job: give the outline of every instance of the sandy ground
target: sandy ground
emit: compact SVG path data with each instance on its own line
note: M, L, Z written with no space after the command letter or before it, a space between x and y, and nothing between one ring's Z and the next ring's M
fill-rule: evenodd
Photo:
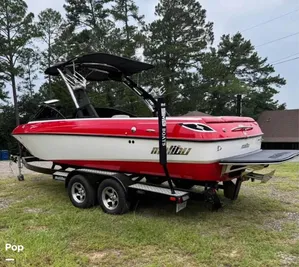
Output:
M289 161L290 162L298 162L299 164L299 156L297 157L296 157Z
M3 178L17 178L18 172L18 164L11 161L0 161L0 179ZM29 170L23 166L22 171L22 175L23 173L26 179L26 174L39 174L36 172L32 172L34 171ZM51 167L51 163L49 162L37 162L33 164L35 165L45 167Z

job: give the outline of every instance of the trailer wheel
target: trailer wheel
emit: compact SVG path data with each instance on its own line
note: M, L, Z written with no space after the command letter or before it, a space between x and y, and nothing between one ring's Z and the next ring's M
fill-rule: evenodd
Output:
M127 193L126 193L124 188L123 187L120 183L113 179L107 179L100 183L98 190L98 200L99 204L103 210L105 212L109 214L122 214L126 213L129 209L130 208L130 204L127 198Z
M68 194L71 201L75 207L82 208L89 208L95 205L96 201L96 191L94 187L92 187L85 177L82 175L78 174L71 177L71 178L68 184Z
M176 187L184 189L190 189L195 185L194 182L187 180L185 180L173 179L173 183L174 183Z

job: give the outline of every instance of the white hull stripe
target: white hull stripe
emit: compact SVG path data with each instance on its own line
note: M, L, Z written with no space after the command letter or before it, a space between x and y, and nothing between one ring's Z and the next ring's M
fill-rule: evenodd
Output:
M129 141L127 138L103 137L68 135L53 135L49 134L35 135L24 134L14 136L19 141L36 157L46 160L77 160L100 161L105 161L158 162L159 158L158 148L159 144L158 140L140 139L132 138ZM169 162L188 163L206 163L215 162L225 158L240 155L259 150L261 146L261 137L233 140L230 141L208 142L196 142L168 140L167 144L168 150L167 158Z
M115 138L120 139L118 138L135 139L154 140L158 140L158 137L150 137L138 136L134 136L126 135L128 136L118 135L120 136L114 135L109 135L95 134L73 133L75 134L69 133L35 133L31 134L24 133L21 134L17 133L19 134L13 136L22 135L29 135L33 136L38 135L43 135L64 136L68 136L87 137L108 138ZM167 137L167 140L177 141L186 142L194 142L198 143L203 142L207 143L212 142L222 142L240 140L242 139L245 140L253 138L261 137L263 135L261 134L257 134L259 135L231 138L211 139L184 139L169 137Z

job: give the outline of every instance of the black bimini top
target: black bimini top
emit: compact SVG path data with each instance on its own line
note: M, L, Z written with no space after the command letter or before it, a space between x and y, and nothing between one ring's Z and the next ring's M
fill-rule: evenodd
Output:
M130 76L137 73L154 68L154 66L150 64L126 58L104 53L93 53L76 57L64 62L57 63L50 67L45 70L45 74L55 76L59 75L58 68L63 72L67 71L73 72L74 65L77 72L84 76L86 80L92 81L96 81L115 80L120 81L123 75L126 76Z

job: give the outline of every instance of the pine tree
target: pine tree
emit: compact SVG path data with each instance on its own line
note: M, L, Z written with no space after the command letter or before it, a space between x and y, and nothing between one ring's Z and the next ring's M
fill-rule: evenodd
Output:
M0 101L4 101L3 102L7 100L8 96L8 92L6 91L5 90L5 86L4 82L0 82Z
M207 93L206 101L210 107L210 112L215 115L236 115L236 100L237 94L243 94L243 115L250 116L256 118L264 109L272 109L283 108L284 105L279 105L278 102L273 100L273 96L278 93L277 89L286 83L285 79L281 78L280 75L274 75L275 69L267 63L267 58L260 58L249 40L245 40L239 32L233 36L227 35L223 35L217 49L213 49L205 55L202 61L202 70L201 68L202 81L201 85Z
M216 48L211 48L210 52L206 53L203 57L201 61L201 68L199 72L199 76L198 89L201 93L201 98L205 104L203 105L205 109L201 111L214 115L236 115L236 95L244 93L247 89L245 85L236 77L234 73L231 73L227 67L224 63L222 58L218 54ZM198 101L198 96L194 95L193 99Z
M15 119L14 109L13 105L9 104L5 104L0 107L0 145L1 149L7 149L12 153L17 153L17 146L15 141L11 134L12 131L15 126L14 117Z
M144 41L144 38L141 32L142 27L144 24L144 15L140 15L137 6L133 0L113 0L110 12L112 15L114 24L116 25L109 38L111 42L109 46L112 53L122 56L134 59L138 59L137 51L142 45ZM150 114L143 103L140 101L139 97L130 90L121 84L110 83L110 86L103 87L104 92L110 97L110 103L123 110L125 110L134 114Z
M77 55L79 54L98 51L108 51L110 47L106 44L108 44L109 40L108 36L113 29L115 25L111 20L109 16L110 15L109 10L106 6L112 0L66 0L64 7L66 11L66 16L69 24L72 25L74 32L73 39L71 40L72 46L71 48L73 53Z
M120 23L121 24L119 28L116 28L114 33L116 37L113 46L116 51L115 52L122 56L131 57L129 58L135 57L136 50L141 47L143 39L141 32L141 28L144 24L144 15L139 15L138 8L133 0L114 0L113 5L110 12L113 16L115 23L116 24Z
M158 88L164 87L165 93L165 97L170 114L177 113L175 102L181 102L182 93L186 88L184 82L192 77L187 73L197 71L200 65L199 63L203 55L204 50L213 40L213 34L212 29L214 25L210 22L206 22L206 10L195 0L184 0L180 1L166 0L160 0L155 9L155 15L159 17L154 21L145 27L145 31L147 36L147 41L144 48L144 54L147 60L156 66L156 71L151 75L155 75L154 82L151 78L149 82L153 87Z
M63 32L65 26L63 18L59 12L50 8L46 8L48 9L42 11L38 16L38 21L37 26L42 42L46 45L46 49L42 53L42 59L41 64L44 69L49 67L56 62L59 56L54 52L58 52L53 49L53 47L64 40L59 40Z
M89 0L85 1L81 0L66 0L64 7L66 11L67 22L69 26L67 28L66 35L68 32L68 39L66 43L69 51L68 57L71 58L71 57L89 53L102 52L111 52L111 44L112 38L109 37L111 33L115 28L115 26L111 16L110 11L107 7L107 5L111 0ZM100 89L104 86L102 83L99 85L93 82L93 86L89 88L89 93L92 103L96 105L99 100L98 91L104 92ZM104 93L106 98L105 104L109 104L110 100L111 90L107 87Z
M136 50L142 45L142 36L140 33L140 29L143 24L143 16L138 15L138 9L133 0L97 0L81 1L67 0L65 6L67 19L73 30L73 36L69 41L72 45L71 50L73 55L78 55L93 52L101 52L114 54L131 58L135 58ZM137 99L135 95L119 83L109 81L102 83L95 83L90 87L89 94L94 105L109 106L113 106L117 108L123 108L134 113L138 111L139 106L136 102Z
M22 64L24 69L23 78L23 82L21 83L22 87L25 91L25 94L27 94L31 97L33 97L35 85L35 81L39 78L37 74L39 65L40 57L39 52L37 47L33 47L35 48L25 48L22 55L20 59L20 63Z
M22 65L18 64L26 46L36 33L33 21L34 16L32 12L27 14L27 4L22 0L0 0L0 34L1 38L0 47L0 56L1 74L5 81L10 83L12 87L13 97L16 116L16 124L19 125L17 93L17 87L16 78L22 74L24 70Z
M56 43L62 42L61 36L63 29L63 20L61 14L57 11L50 8L46 8L48 9L42 11L38 16L38 21L37 26L40 36L40 38L46 46L46 49L42 52L41 61L41 66L43 70L49 67L58 60L59 55L57 55L57 51L54 49L59 45ZM49 90L48 94L50 98L54 95L51 90L51 75L48 76Z
M2 101L3 102L6 102L8 98L8 92L6 90L5 80L6 76L5 78L6 75L3 75L4 71L5 68L4 68L2 60L0 58L0 105ZM0 36L0 42L1 44L2 37L1 33ZM1 109L1 105L0 107Z

